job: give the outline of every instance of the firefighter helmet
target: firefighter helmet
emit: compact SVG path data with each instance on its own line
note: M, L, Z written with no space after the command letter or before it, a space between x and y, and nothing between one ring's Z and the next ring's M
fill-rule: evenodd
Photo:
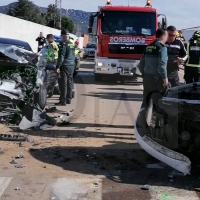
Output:
M200 31L195 31L193 34L193 38L200 38Z

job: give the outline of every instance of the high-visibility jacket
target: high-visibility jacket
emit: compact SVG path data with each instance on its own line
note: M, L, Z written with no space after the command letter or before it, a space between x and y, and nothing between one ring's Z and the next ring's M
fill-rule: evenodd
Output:
M198 40L194 40L190 41L187 45L187 51L189 56L188 57L187 63L185 65L188 67L200 67L200 41Z
M78 48L77 50L77 46L74 41L75 40L70 39L69 42L70 40L71 44L72 42L75 48L75 51L74 52L76 56L79 52Z
M57 44L54 40L51 44L49 44L46 46L47 50L46 54L46 58L48 62L53 62L58 59L58 53L59 49Z

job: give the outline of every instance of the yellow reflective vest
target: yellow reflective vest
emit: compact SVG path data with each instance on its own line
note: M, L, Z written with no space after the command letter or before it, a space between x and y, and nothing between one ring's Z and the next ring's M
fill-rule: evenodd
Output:
M50 44L48 44L46 48L47 48L46 57L47 61L49 62L53 62L58 59L58 54L59 48L56 42L54 41Z
M79 50L78 50L74 41L75 40L70 39L70 42L74 45L75 49L74 53L75 53L76 56L79 52Z

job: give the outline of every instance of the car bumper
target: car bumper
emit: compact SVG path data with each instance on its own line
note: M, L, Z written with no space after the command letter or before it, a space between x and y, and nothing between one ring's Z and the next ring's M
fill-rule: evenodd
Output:
M94 73L98 74L107 75L111 75L123 77L129 77L136 76L140 77L142 75L139 70L138 66L139 62L139 60L127 59L117 59L101 58L97 57L96 56L95 61Z

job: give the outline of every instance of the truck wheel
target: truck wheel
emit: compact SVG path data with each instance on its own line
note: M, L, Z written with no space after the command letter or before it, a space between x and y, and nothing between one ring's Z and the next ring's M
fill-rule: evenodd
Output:
M95 81L100 82L102 81L102 75L99 74L95 74Z

